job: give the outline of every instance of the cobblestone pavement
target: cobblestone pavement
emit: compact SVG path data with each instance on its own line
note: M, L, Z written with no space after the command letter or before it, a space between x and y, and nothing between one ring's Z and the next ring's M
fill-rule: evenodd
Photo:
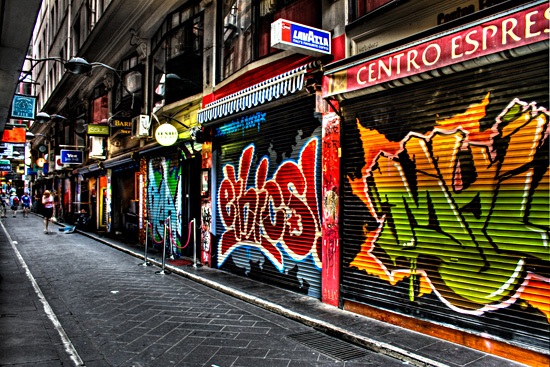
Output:
M365 349L361 349L317 332L312 328L175 274L158 274L159 268L139 266L138 259L78 233L68 234L56 231L50 234L42 233L42 218L32 215L28 218L7 218L0 225L0 365L45 367L78 365L94 366L210 366L214 367L327 366L402 366L408 363ZM288 337L303 332L316 338L320 336L322 353ZM343 350L358 352L356 356L344 361L327 355Z

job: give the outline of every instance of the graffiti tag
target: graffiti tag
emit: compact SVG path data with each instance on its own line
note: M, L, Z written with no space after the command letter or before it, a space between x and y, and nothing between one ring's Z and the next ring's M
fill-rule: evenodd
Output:
M516 99L507 106L490 129L480 130L480 120L485 116L489 98L488 93L481 103L470 106L465 112L449 119L437 121L433 131L427 134L410 133L399 143L388 141L382 134L357 124L365 150L364 178L349 181L355 194L362 200L377 223L376 228L366 231L366 240L351 265L384 279L393 284L407 277L421 285L417 288L410 287L410 300L433 291L443 302L456 311L478 315L490 310L507 307L520 298L538 308L550 318L548 307L538 307L550 301L550 279L530 271L527 265L529 259L550 263L548 214L549 176L547 159L542 159L547 152L549 115L546 109ZM372 252L375 247L383 250L387 256L382 259ZM400 268L398 259L408 259L409 269ZM463 285L466 279L472 279L467 288ZM423 267L428 262L434 266Z
M318 142L317 138L312 138L304 146L297 161L287 159L279 166L271 179L267 180L269 163L268 157L262 158L256 170L253 187L247 187L255 148L252 144L243 150L237 171L233 165L226 165L223 169L223 179L219 188L217 205L225 231L221 237L218 247L218 265L221 266L231 253L238 247L247 246L258 248L280 271L284 270L283 258L285 254L296 260L301 261L311 256L317 267L321 268L320 253L320 244L321 230L318 209L318 202L316 182L317 146Z

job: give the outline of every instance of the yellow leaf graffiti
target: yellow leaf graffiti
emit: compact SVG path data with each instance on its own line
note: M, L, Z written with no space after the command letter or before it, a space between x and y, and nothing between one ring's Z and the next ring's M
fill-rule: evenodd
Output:
M488 311L506 307L516 302L525 302L539 309L550 320L550 280L547 272L539 275L530 264L536 263L547 269L550 263L548 207L550 183L548 165L549 114L546 109L514 99L500 114L491 128L482 130L480 123L491 100L488 93L479 103L469 106L464 112L448 119L436 121L432 131L425 134L411 132L400 142L391 142L377 131L364 127L357 120L357 127L363 143L365 163L362 178L349 180L353 192L365 205L378 224L374 230L365 230L365 242L350 265L394 284L407 278L419 284L416 289L410 286L410 299L432 292L451 308L459 312L480 315ZM401 266L403 258L408 261L408 269Z

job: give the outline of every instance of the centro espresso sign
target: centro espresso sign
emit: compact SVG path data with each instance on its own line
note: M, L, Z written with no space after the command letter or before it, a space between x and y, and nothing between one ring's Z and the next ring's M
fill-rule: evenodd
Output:
M325 83L323 83L325 96L357 90L393 80L432 70L457 63L530 44L548 40L550 31L549 27L550 13L549 5L545 3L511 14L452 33L439 38L435 38L421 44L409 47L405 46L398 51L360 61L350 67L337 69L327 72Z

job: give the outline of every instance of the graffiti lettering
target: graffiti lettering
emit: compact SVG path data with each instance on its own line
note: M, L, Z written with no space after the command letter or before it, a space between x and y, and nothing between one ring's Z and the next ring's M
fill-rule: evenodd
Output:
M412 280L420 276L420 291L411 298L433 291L445 304L459 312L480 315L487 311L508 306L520 298L541 310L550 319L549 308L541 308L541 297L550 302L550 279L527 271L527 258L550 263L548 213L549 171L544 152L548 143L549 115L546 109L515 100L500 114L492 128L481 131L479 121L485 116L489 98L488 94L481 103L470 106L465 112L447 120L438 121L433 131L425 135L411 132L399 143L388 142L383 135L357 124L365 149L365 177L349 181L353 191L363 201L379 225L368 233L360 251L351 265L395 284L407 276ZM437 271L422 269L420 258L437 259ZM464 288L464 280L456 276L458 267L462 276L478 281ZM375 247L383 250L389 258L379 259L372 253ZM408 259L410 269L397 268L398 259ZM539 289L535 298L532 293L535 281ZM498 135L499 145L494 144Z
M245 130L253 128L260 130L261 123L265 122L266 113L258 112L256 114L242 117L240 119L232 121L217 128L215 130L214 136L217 137L229 135L233 134L240 131L240 132L244 133Z
M226 165L223 170L223 179L220 185L218 195L218 208L223 225L226 230L219 241L218 266L222 265L232 251L241 246L257 247L281 272L284 268L283 253L296 260L303 260L310 256L316 265L321 269L320 254L320 240L321 234L316 183L317 139L313 137L304 147L297 162L289 160L283 162L270 180L267 179L269 163L268 157L262 158L256 170L254 187L246 187L249 177L255 148L252 144L244 150L241 156L237 173L233 165Z

